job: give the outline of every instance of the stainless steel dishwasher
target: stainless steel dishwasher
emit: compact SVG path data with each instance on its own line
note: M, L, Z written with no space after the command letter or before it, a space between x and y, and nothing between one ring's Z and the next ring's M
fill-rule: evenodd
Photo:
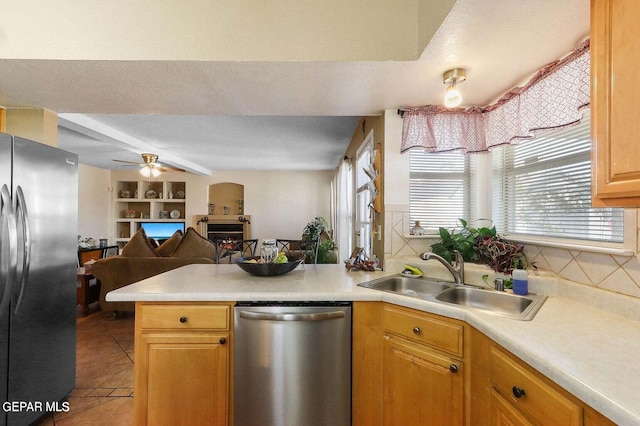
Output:
M351 425L351 304L347 302L255 302L251 303L240 303L234 308L235 347L234 352L235 402L235 426L246 426Z

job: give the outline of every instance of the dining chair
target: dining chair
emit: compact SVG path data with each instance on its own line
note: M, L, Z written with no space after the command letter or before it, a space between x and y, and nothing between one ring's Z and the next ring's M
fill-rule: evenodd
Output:
M285 252L288 256L305 253L305 261L307 256L313 264L317 263L318 247L318 240L302 240L280 239L276 239L276 245L279 251Z
M221 263L222 259L228 258L228 263L232 263L233 257L251 257L255 256L258 239L245 239L241 240L229 239L218 239L214 241L216 250L216 263Z

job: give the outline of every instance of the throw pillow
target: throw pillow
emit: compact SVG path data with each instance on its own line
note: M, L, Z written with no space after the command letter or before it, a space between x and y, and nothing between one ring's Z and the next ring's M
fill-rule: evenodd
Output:
M189 227L187 230L180 243L173 253L171 257L182 258L206 258L215 259L215 246L211 241L201 236L193 227Z
M159 256L166 257L171 256L182 240L183 238L183 234L181 230L177 230L172 236L161 244L156 250Z
M140 228L129 241L124 247L122 251L122 256L129 257L157 257L158 255L154 249L149 242L148 238L143 228Z

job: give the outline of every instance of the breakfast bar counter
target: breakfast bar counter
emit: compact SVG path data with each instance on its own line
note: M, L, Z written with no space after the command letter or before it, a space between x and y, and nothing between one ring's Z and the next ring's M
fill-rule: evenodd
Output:
M640 394L636 391L640 386L640 363L637 358L640 348L640 322L622 317L612 312L577 302L564 295L549 297L532 321L518 321L478 311L360 287L356 284L394 274L390 272L347 271L343 265L302 265L286 275L270 277L255 277L231 264L207 265L195 264L181 267L108 293L107 301L175 302L236 301L381 301L465 321L542 373L559 385L616 423L625 425L640 424Z

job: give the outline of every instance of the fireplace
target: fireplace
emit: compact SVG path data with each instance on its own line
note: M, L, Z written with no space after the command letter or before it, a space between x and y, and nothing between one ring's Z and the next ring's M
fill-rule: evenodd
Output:
M233 239L231 240L250 239L250 228L251 216L213 215L203 215L201 216L196 216L200 234L211 241Z

